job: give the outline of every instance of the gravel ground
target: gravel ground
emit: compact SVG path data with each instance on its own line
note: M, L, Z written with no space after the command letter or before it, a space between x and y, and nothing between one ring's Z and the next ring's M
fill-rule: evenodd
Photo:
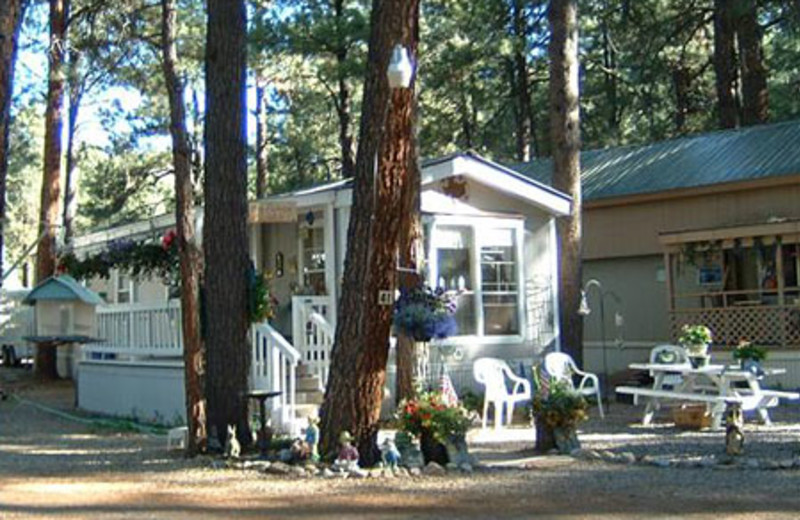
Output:
M475 444L474 450L484 462L515 461L529 469L487 469L468 475L398 479L338 480L309 479L300 481L248 471L210 469L211 459L202 457L190 461L165 451L165 437L139 433L125 433L68 419L41 408L71 411L72 393L68 382L33 386L26 372L0 368L0 383L13 390L14 396L0 403L0 519L33 518L164 519L249 517L254 518L529 518L533 516L548 518L800 518L800 469L768 471L744 469L658 468L642 464L627 465L550 456L534 457L529 443ZM723 452L723 433L680 433L667 423L646 429L629 424L638 419L642 410L615 404L607 421L592 419L580 433L586 448L683 458ZM746 426L748 456L781 457L797 454L798 431L790 424L798 419L798 409L788 407L775 416L775 427Z

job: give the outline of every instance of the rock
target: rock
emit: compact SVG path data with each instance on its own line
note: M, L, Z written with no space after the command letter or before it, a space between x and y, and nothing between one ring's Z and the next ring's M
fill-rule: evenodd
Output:
M664 468L670 467L671 463L668 459L658 458L652 458L649 463L654 466Z
M626 464L633 464L636 462L636 458L634 454L631 452L623 452L620 456L620 461Z
M758 459L750 458L745 461L745 466L750 469L759 469L761 465Z
M410 476L409 470L403 467L398 467L395 471L395 476L406 478Z
M359 468L354 468L349 471L350 476L361 479L366 478L369 476L369 472L366 470Z
M304 477L308 476L308 474L304 467L296 466L291 466L290 468L290 472L293 476L298 477Z
M558 449L553 448L547 452L547 455L559 455L560 453Z
M452 472L458 470L458 466L457 464L453 462L449 462L445 467L448 472Z
M429 462L422 471L424 475L429 476L442 476L446 474L446 470L442 466L435 462Z
M418 477L422 475L422 470L418 467L412 467L408 469L410 476L414 477Z
M324 468L321 472L321 476L324 478L334 478L337 476L335 472L332 471L328 468Z
M265 471L271 474L280 475L285 475L289 474L292 470L292 466L280 461L278 461L271 464Z
M701 467L708 468L715 466L716 462L715 458L707 457L706 458L702 458L699 462L699 466Z
M781 465L779 461L771 460L767 461L764 461L766 462L762 465L767 469L772 470L776 470L781 469Z
M473 473L473 468L471 464L466 463L462 463L459 467L460 470L465 473L469 474Z
M210 468L214 470L218 470L225 469L227 468L227 464L223 461L219 460L212 460L210 463Z
M595 450L584 448L577 448L570 453L571 456L578 459L589 460L596 460L601 458L601 454Z

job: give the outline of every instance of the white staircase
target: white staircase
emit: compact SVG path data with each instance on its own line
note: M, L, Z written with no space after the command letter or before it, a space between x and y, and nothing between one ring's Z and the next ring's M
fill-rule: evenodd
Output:
M304 319L302 328L295 325L295 345L290 344L281 334L267 323L255 324L252 329L252 356L251 388L282 392L279 396L266 403L270 407L273 429L296 437L307 424L307 418L317 415L324 398L324 391L329 371L330 352L333 342L334 327L321 314L309 308L308 312L301 312Z

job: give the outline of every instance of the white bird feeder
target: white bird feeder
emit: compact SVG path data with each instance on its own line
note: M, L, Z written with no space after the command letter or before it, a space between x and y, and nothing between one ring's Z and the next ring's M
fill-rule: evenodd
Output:
M398 44L394 47L388 68L387 73L389 84L391 88L409 88L413 74L413 67L406 48Z

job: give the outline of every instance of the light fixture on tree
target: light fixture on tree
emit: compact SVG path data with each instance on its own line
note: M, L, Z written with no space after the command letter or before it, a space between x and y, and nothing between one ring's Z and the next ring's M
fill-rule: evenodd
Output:
M413 66L409 57L408 50L399 44L394 47L389 65L387 71L388 80L390 88L409 88L413 74Z

